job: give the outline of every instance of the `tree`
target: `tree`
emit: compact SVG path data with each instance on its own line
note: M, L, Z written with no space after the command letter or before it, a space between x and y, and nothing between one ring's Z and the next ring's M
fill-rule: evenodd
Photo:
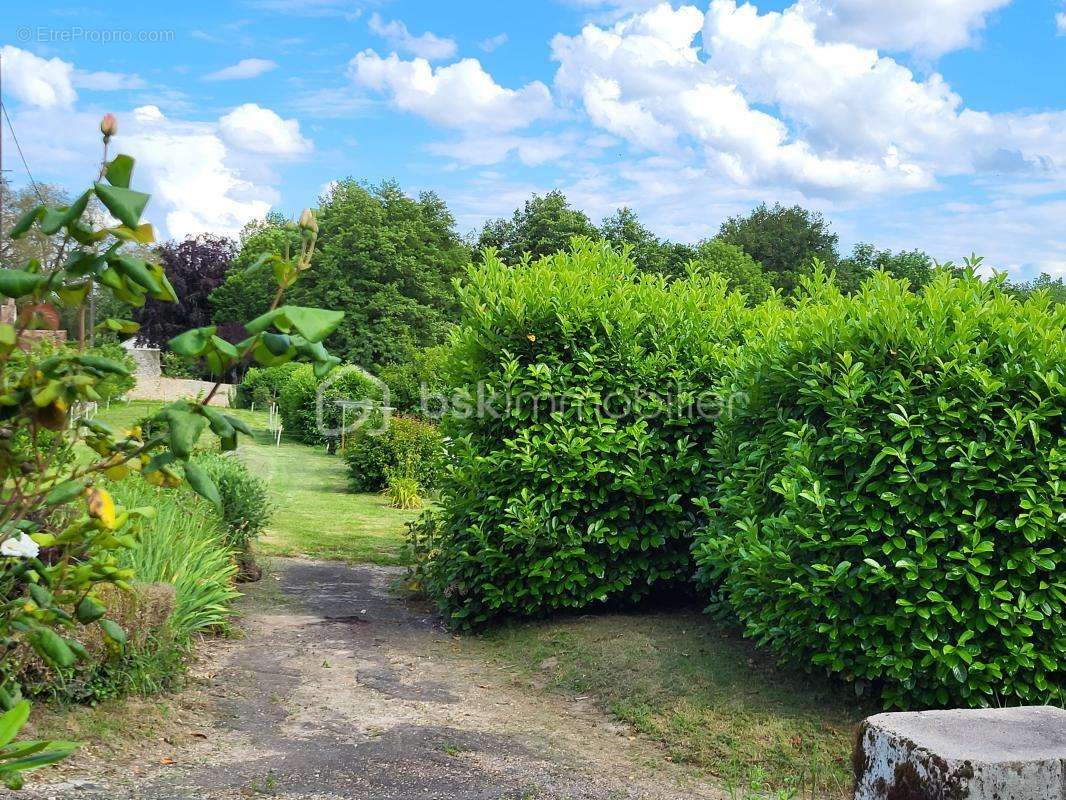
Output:
M499 219L486 222L477 242L478 251L488 247L495 247L502 262L510 264L517 263L526 252L534 259L569 249L570 239L574 236L585 236L598 239L598 231L584 212L570 208L565 196L561 191L556 190L542 196L534 194L524 205L523 209L516 209L510 220Z
M640 271L650 273L659 273L675 277L683 275L685 271L685 265L695 257L695 249L687 245L667 241L659 238L639 222L636 213L628 207L621 207L612 215L604 219L599 229L599 235L617 250L627 245L631 248L631 258Z
M439 196L428 192L414 199L407 196L391 181L373 187L348 178L337 183L318 210L319 236L314 271L290 293L291 302L346 310L345 320L328 342L330 349L346 360L368 367L401 361L408 352L443 342L455 300L452 282L470 261L470 251L454 230L454 219ZM300 241L297 228L280 214L272 213L265 219L251 223L242 231L240 249L227 279L211 296L212 315L217 323L251 317L267 309L272 298L262 289L262 281L270 272L270 265L255 266L262 253L282 252Z
M251 319L266 311L273 298L271 265L257 262L264 254L293 252L299 247L299 232L296 226L282 214L270 211L264 219L250 222L241 231L239 248L224 282L211 293L209 300L213 319L217 324L228 325L238 320Z
M770 277L775 287L789 294L795 288L798 276L808 271L814 258L818 258L830 269L835 269L839 260L837 248L838 236L830 231L829 223L820 214L797 206L787 208L776 203L772 208L763 203L746 216L736 216L724 221L717 238L741 248L755 260Z
M1063 276L1053 279L1049 273L1042 273L1035 280L1025 283L1007 283L1007 290L1023 299L1037 291L1043 291L1048 294L1053 304L1066 304L1066 280Z
M693 263L697 270L719 273L727 279L729 289L742 292L746 296L749 305L755 305L769 298L774 288L769 276L763 271L760 265L739 247L717 239L704 240L697 246Z
M854 246L852 255L842 260L836 270L836 280L841 289L847 293L854 293L868 276L879 270L887 272L895 278L909 280L911 291L917 291L926 285L931 279L935 271L936 265L933 259L923 251L916 249L893 254L890 250L877 250L873 245L866 243L859 243Z
M24 214L40 204L51 206L67 206L70 202L69 194L61 187L45 184L12 189L9 183L0 174L0 195L3 213L0 217L0 267L14 268L35 259L40 262L44 270L49 271L76 246L70 239L59 234L46 234L35 227L20 239L12 239L7 235Z
M158 257L166 275L181 299L180 303L164 302L149 298L142 307L134 311L134 320L141 325L137 337L140 342L159 347L184 330L211 324L212 318L209 296L225 279L236 252L235 243L229 238L205 234L182 241L164 243L158 249Z

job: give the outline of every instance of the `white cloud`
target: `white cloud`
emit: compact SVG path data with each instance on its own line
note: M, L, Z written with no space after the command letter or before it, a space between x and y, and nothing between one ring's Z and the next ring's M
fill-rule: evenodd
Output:
M403 60L393 54L384 59L372 50L366 50L356 56L349 64L349 75L357 84L388 96L395 107L421 116L439 125L462 129L476 128L499 132L521 128L552 113L551 93L543 83L536 81L516 90L501 87L482 67L477 59L464 59L450 65L433 68L426 59Z
M153 197L149 212L159 208L164 215L166 231L173 237L179 238L204 232L236 235L246 222L263 216L277 199L276 191L243 179L230 165L228 149L213 124L170 120L155 106L135 108L131 120L120 120L120 134L128 126L129 134L115 143L137 157L138 166L134 181L147 186Z
M1060 35L1066 35L1066 12L1060 12L1056 14L1055 19L1057 30Z
M248 79L257 77L276 68L278 64L272 60L257 58L247 58L239 61L235 64L205 75L204 79L210 81L220 81Z
M490 53L507 43L508 39L508 33L500 33L500 34L487 38L478 43L478 47L485 52Z
M395 49L428 60L438 60L452 58L456 53L458 48L454 40L437 36L430 31L416 36L410 33L406 25L401 20L386 21L376 12L368 19L368 26L371 32L384 39Z
M219 119L219 128L222 138L228 143L240 149L259 154L288 157L302 155L312 148L311 142L301 135L298 121L282 119L276 112L253 103L245 103Z
M72 74L72 85L77 88L100 91L117 91L143 88L147 85L143 79L136 75L103 71L86 71L75 69Z
M853 196L895 190L913 190L934 187L940 176L971 173L990 167L1015 171L1042 171L1066 166L1066 145L1053 129L1066 123L1066 113L991 115L969 110L938 73L920 81L909 69L867 47L823 40L802 6L762 15L752 4L739 6L732 0L712 0L705 14L690 5L675 10L666 3L606 28L588 24L577 36L556 36L551 47L559 65L555 82L563 97L576 102L594 125L643 151L676 158L732 184L798 189L810 196Z
M797 5L801 13L817 25L819 34L826 39L882 49L912 51L926 57L935 57L960 48L972 46L980 32L985 28L989 15L1009 4L1011 0L860 0L802 0Z
M236 236L245 223L264 214L280 199L271 165L305 154L313 147L294 119L283 119L272 110L244 103L217 120L193 121L167 116L157 105L145 104L126 112L115 108L119 128L111 152L126 152L136 157L135 187L153 195L145 219L154 223L161 236L179 237L205 232ZM74 88L118 89L131 82L129 76L85 72L58 58L44 59L10 46L3 49L5 88L14 127L19 131L64 131L62 138L22 135L20 142L38 180L61 183L79 191L100 159L99 111L80 108Z
M73 65L58 58L44 59L24 50L6 44L0 50L4 68L4 89L18 100L41 108L70 107L77 97L73 84Z

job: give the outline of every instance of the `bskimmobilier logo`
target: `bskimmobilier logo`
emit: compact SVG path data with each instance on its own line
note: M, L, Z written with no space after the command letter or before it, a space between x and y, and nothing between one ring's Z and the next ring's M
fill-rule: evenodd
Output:
M379 378L358 365L351 365L342 370L337 368L316 389L316 422L319 432L326 438L342 439L365 427L365 433L373 436L382 435L388 430L393 409L390 405L390 394L388 386ZM372 397L356 398L344 397L342 392L336 393L329 391L350 376L352 369L357 370L375 389L370 395L380 395L380 401Z

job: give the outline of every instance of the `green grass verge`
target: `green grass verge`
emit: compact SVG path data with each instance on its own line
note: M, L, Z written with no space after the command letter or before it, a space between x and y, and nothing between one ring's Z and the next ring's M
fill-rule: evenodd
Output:
M851 789L850 759L853 730L866 712L848 694L806 675L781 670L737 634L701 614L690 611L592 615L510 626L490 634L464 638L467 648L511 671L514 681L521 686L586 695L641 734L663 743L672 761L694 765L700 773L750 796L753 784L784 796L845 797Z
M378 494L356 494L349 491L344 460L325 451L282 439L281 446L275 446L272 436L266 429L267 413L244 410L227 410L248 423L256 433L253 440L241 436L238 454L254 473L266 482L277 513L255 546L256 552L266 555L294 556L299 555L357 563L366 562L387 565L404 564L402 553L404 524L418 515L418 511L392 509ZM116 403L100 414L102 419L117 425L130 426L138 419L158 409L163 403L151 401L134 401L128 404Z

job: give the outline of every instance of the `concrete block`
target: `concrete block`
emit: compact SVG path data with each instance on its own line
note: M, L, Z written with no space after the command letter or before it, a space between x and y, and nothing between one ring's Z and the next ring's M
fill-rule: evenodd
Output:
M1066 800L1066 710L1043 705L1038 707L886 713L867 718L859 729L855 750L856 800Z

